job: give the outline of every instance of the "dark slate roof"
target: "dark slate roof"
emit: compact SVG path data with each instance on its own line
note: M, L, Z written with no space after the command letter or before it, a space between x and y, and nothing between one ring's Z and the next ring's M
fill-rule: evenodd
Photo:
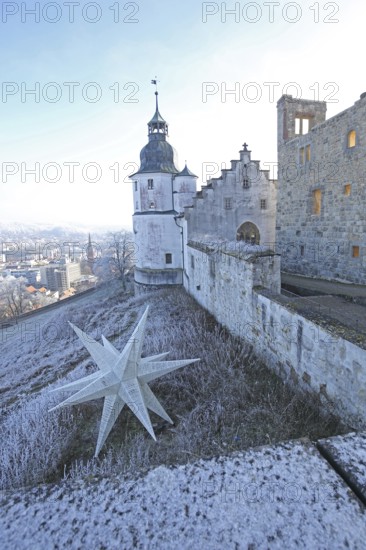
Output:
M175 165L177 161L177 154L175 150L166 140L166 136L160 133L150 134L148 144L141 150L140 157L140 169L130 177L140 173L161 172L165 173L178 174L178 170Z
M186 164L184 169L180 172L178 173L176 177L181 176L192 176L196 178L199 178L195 174L188 169L187 164Z
M165 119L163 119L163 118L158 110L157 109L153 117L148 124L149 125L151 125L159 122L160 123L166 123Z

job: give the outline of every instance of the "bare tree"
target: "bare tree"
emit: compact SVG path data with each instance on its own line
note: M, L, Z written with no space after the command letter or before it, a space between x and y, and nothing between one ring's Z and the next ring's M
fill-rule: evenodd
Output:
M112 274L121 280L124 289L126 286L126 277L132 270L135 264L135 246L132 233L122 229L121 231L108 233L108 247L110 258L109 263Z
M16 278L11 276L9 276L0 280L0 317L4 318L15 317L33 309L33 303L31 298L26 289L27 279L23 277Z

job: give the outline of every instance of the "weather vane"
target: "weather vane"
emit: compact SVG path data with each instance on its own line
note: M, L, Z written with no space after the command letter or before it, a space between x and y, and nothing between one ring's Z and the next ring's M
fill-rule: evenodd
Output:
M156 78L151 80L151 84L155 85L156 89L156 93L158 93L158 83L159 81L157 80L157 76L154 77Z

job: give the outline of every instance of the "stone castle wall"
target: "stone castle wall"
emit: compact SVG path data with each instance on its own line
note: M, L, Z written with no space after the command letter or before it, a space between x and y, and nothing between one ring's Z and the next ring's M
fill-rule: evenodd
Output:
M253 344L256 354L285 379L321 394L327 401L334 402L336 409L355 425L362 425L366 420L366 351L350 342L332 334L323 328L289 309L281 302L280 291L280 259L278 255L270 254L256 256L222 249L220 244L216 247L188 241L185 288L193 297L233 334Z
M364 94L353 106L325 122L325 103L293 99L289 96L283 96L278 103L278 161L279 165L276 234L277 249L282 255L282 270L317 277L366 284L366 98ZM295 125L297 119L308 119L310 130L303 135L296 136ZM348 136L353 129L356 133L355 147L349 147Z

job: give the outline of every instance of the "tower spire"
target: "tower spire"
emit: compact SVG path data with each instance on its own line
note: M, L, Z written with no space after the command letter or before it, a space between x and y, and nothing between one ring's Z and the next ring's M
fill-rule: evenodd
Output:
M149 132L149 136L155 135L164 136L163 139L168 135L168 125L159 112L158 97L158 85L157 87L158 81L155 76L155 79L152 79L151 82L156 88L155 94L156 102L156 109L155 113L153 117L148 124Z

